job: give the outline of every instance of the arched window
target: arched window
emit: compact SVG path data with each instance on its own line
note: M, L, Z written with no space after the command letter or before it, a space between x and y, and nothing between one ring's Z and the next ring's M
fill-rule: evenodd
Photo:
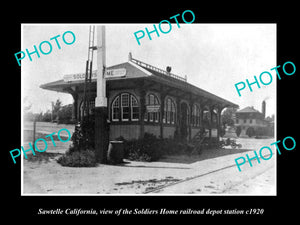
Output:
M164 106L164 118L163 122L169 124L175 124L176 118L176 110L174 101L170 98L166 98Z
M111 115L112 121L138 121L139 117L139 105L137 100L135 96L131 94L127 93L121 93L120 95L116 96L112 103L111 108Z
M159 122L160 120L160 104L158 99L156 95L152 94L148 94L146 97L146 111L144 119L145 121L154 122Z
M112 121L119 121L120 117L120 107L119 98L121 97L117 96L113 102L112 105Z
M139 107L137 99L132 95L131 96L131 120L134 121L138 121L139 119Z
M124 121L129 121L130 113L130 109L129 94L127 93L123 93L125 94L121 94L121 120Z
M192 126L196 126L196 127L200 126L200 107L198 105L194 104L192 110Z

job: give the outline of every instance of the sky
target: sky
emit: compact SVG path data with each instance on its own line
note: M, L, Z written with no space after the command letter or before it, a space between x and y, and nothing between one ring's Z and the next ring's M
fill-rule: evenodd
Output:
M153 24L106 24L106 65L111 66L128 61L128 53L131 52L134 58L164 70L168 66L172 67L172 73L184 77L186 74L188 82L240 106L240 110L250 105L261 112L261 102L266 99L266 115L269 116L276 113L276 72L269 70L276 66L276 24L202 24L198 23L186 24L182 22L179 29L176 24L172 24L172 30L166 34L159 32L159 38L155 33L151 33L152 41L146 35L140 41L142 45L138 45L134 33L142 29L146 34L145 26L150 32L153 28ZM35 44L37 49L41 42L48 41L52 44L52 52L47 55L40 54L40 58L35 54L31 54L32 62L27 56L21 61L22 91L23 106L31 103L31 112L45 112L51 108L51 102L60 99L64 105L73 103L72 95L40 89L39 85L63 79L64 74L80 73L84 72L88 53L89 24L22 24L21 51L27 50L32 53ZM239 82L254 81L254 74L259 80L259 75L266 70L272 74L273 80L270 85L261 85L260 90L256 85L252 85L253 91L252 93L247 86L242 92L240 97L236 91L235 84ZM71 31L75 34L76 40L72 45L66 45L61 38L66 31ZM55 40L49 40L56 35L62 49L58 49ZM261 78L266 82L270 79L266 76ZM66 34L66 40L71 41L71 37ZM46 45L43 45L44 51L48 50ZM95 62L93 69L97 69ZM164 31L169 27L163 27ZM96 55L94 59L96 63Z

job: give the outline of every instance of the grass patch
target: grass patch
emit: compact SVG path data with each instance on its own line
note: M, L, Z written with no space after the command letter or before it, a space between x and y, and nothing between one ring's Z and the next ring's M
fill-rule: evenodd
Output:
M32 142L33 140L33 130L25 130L23 131L24 137L24 142ZM49 132L48 134L37 132L36 131L35 138L35 139L39 139L40 138L44 139L48 142L51 142L51 137L46 137L48 138L44 137L52 133ZM55 133L52 137L54 141L61 141L58 138L57 133ZM62 136L61 138L64 140L64 139L68 139L67 138Z
M35 152L35 155L31 154L27 156L27 160L30 162L36 162L40 163L45 162L47 163L51 160L49 159L54 159L58 156L62 154L58 153L54 153L40 152Z

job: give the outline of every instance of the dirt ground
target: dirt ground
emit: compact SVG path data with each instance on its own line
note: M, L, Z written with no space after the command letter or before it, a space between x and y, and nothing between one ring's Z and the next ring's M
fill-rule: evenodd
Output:
M156 162L138 162L125 160L124 164L116 165L99 165L89 168L80 168L64 167L56 162L57 158L65 151L70 143L62 143L58 141L56 147L50 146L42 157L37 157L36 160L27 160L23 159L22 193L25 195L39 194L46 195L65 195L74 194L87 195L110 194L114 195L123 194L127 195L138 194L143 194L159 187L216 170L228 165L233 165L235 158L242 156L254 150L258 150L263 146L268 146L275 140L271 139L259 139L241 138L236 141L242 144L242 149L230 149L232 148L206 150L199 156L189 156L183 155L167 156ZM275 180L275 161L273 156L273 160L263 161L268 163L262 163L252 167L248 165L243 165L248 169L244 171L244 177L235 167L219 174L206 176L212 178L209 180L203 180L194 179L193 189L186 188L182 189L174 185L172 191L165 190L157 194L263 194L270 193L274 194ZM226 183L232 182L230 186L226 185L218 190L206 188L200 188L200 186L210 186L211 182L215 182L214 178ZM39 128L51 133L51 129L46 126ZM270 189L270 192L265 191L266 188ZM239 177L239 179L234 179L234 177ZM57 131L60 129L58 125Z

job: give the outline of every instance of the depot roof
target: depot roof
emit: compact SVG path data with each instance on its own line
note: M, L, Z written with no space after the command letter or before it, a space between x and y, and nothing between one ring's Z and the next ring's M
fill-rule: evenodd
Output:
M238 107L238 105L224 99L204 90L193 85L187 82L186 79L179 76L158 68L148 64L132 58L127 62L119 64L106 68L106 70L122 69L126 69L126 76L122 77L115 77L117 78L110 77L106 79L110 83L116 83L114 82L122 83L121 81L135 80L140 79L149 80L163 84L173 88L179 89L184 92L207 98L208 99L221 103L227 107ZM76 74L69 74L64 76L64 79L40 85L41 88L49 90L61 92L70 93L70 88L77 86L83 86L85 74L83 73ZM93 71L92 79L92 83L96 84L96 71Z

